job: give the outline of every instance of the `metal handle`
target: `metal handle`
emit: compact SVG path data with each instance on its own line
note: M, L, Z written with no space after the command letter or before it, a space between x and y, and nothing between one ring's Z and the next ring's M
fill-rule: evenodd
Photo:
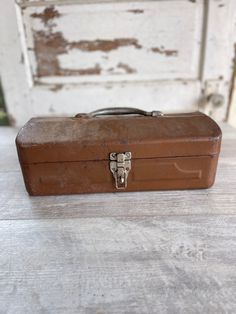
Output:
M89 113L89 116L93 117L107 115L126 115L135 114L147 116L163 116L163 113L160 111L152 111L150 112L142 110L137 108L127 107L111 107L107 108L103 108L98 110L92 111L94 112Z

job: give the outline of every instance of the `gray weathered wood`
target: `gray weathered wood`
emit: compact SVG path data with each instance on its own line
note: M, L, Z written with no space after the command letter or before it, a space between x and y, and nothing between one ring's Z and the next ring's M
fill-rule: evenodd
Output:
M236 313L236 296L235 292L236 282L236 216L179 216L161 218L157 217L121 218L102 218L29 221L0 221L1 269L0 301L1 307L0 313L18 314L47 313L53 314L98 313L146 313L151 314L161 313L168 314L179 313L183 314L196 313Z
M236 131L228 126L223 124L224 139L215 186L208 190L152 192L61 196L55 197L29 197L25 191L13 141L17 131L11 128L0 128L0 314L49 314L136 313L192 314L205 313L216 314L236 312L236 146Z

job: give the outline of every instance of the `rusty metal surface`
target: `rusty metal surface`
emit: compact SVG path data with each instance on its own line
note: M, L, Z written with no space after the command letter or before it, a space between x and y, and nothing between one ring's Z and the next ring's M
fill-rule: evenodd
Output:
M160 117L126 116L114 116L92 117L86 114L76 118L59 118L55 117L45 118L32 118L19 133L17 139L17 143L22 152L21 157L24 162L42 162L96 160L106 160L110 152L123 151L131 151L134 158L144 158L186 156L208 155L217 153L219 149L219 143L221 132L216 123L209 117L199 112L194 113L166 115Z
M33 195L84 193L89 192L111 192L116 190L109 167L109 153L114 152L118 153L128 151L132 153L132 167L127 187L124 191L153 190L162 189L205 188L212 185L214 181L221 141L221 131L217 124L210 118L202 113L164 115L159 117L121 116L92 117L88 115L81 115L77 118L36 118L29 121L19 133L16 140L19 156L28 192Z

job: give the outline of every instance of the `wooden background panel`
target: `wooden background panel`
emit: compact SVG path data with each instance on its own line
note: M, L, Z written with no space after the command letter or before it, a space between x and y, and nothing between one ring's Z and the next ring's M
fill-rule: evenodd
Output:
M219 0L205 1L171 0L149 1L147 3L168 3L171 8L176 2L181 3L179 9L185 4L189 7L202 7L204 12L201 26L203 37L203 43L197 48L201 48L200 80L183 80L190 85L182 86L179 80L160 79L152 80L153 85L141 80L144 84L139 93L140 85L136 84L139 79L138 73L116 74L108 75L104 73L100 75L55 76L41 77L42 82L33 86L32 71L26 51L25 39L23 26L27 19L22 23L22 10L27 12L27 7L38 8L37 15L44 11L44 7L50 7L53 3L55 8L60 7L66 7L72 4L78 7L92 3L91 7L97 7L99 3L106 3L106 5L119 4L137 7L146 3L145 1L138 1L86 0L28 1L12 0L6 1L0 0L3 13L0 22L0 28L1 56L0 60L1 76L8 112L15 124L21 126L31 117L35 115L72 115L77 112L85 112L105 106L133 106L137 104L140 108L170 110L196 110L201 102L201 110L208 113L217 120L223 120L226 116L232 71L233 47L234 40L232 36L235 22L233 17L235 0ZM208 102L202 104L202 99L209 95L207 91L208 80L218 86L213 92L222 94L225 98L225 103L220 108ZM28 43L33 43L32 32L28 28L27 35ZM59 21L61 17L49 19L48 23L52 26ZM28 15L30 21L34 20L39 26L41 22L40 16L32 18ZM150 74L142 74L142 78L149 80L154 77ZM142 14L138 12L130 16L141 18ZM198 27L196 33L191 29L193 36L198 39ZM122 80L122 87L115 86L117 81ZM162 94L160 81L166 84ZM38 68L34 59L30 62L35 66L34 71ZM156 57L164 58L164 54L158 53ZM168 94L168 84L171 82L172 86ZM19 14L17 22L15 8ZM97 84L95 88L90 82L92 81ZM64 55L63 63L69 57ZM28 49L33 49L33 45L28 45ZM130 82L126 90L125 82ZM34 54L32 50L30 54L33 59ZM171 60L166 55L165 60ZM190 68L190 78L193 73ZM196 22L190 21L192 26ZM34 80L40 80L36 76ZM104 99L100 96L104 93ZM43 30L47 29L41 25ZM185 15L183 19L188 19ZM105 81L109 79L109 84ZM86 83L82 84L84 79ZM19 5L15 5L16 1ZM187 28L187 32L191 31Z
M54 6L28 6L23 11L23 20L26 30L26 45L29 51L30 59L33 70L34 79L45 82L44 77L51 77L46 81L55 84L55 77L60 77L56 82L85 82L88 76L97 81L112 80L122 80L185 79L197 79L199 74L199 67L203 18L203 0L193 1L175 1L171 3L171 11L169 1L156 1L95 4L62 5ZM73 77L72 81L67 77Z
M231 99L230 93L231 93L233 73L235 66L235 38L236 30L235 26L236 14L235 16L236 8L236 1L232 0L215 0L211 1L206 1L206 10L207 14L205 39L204 56L204 65L201 77L205 91L208 90L208 82L214 86L216 82L218 86L212 90L213 94L215 92L224 96L224 103L220 106L216 106L209 104L205 108L204 112L211 115L214 119L219 120L223 117L228 120L227 114Z
M137 107L148 111L157 110L162 110L168 112L180 111L185 112L198 110L198 99L201 88L200 83L196 81L162 81L158 82L139 82L135 83L131 82L116 83L108 82L104 84L80 84L82 85L68 84L64 85L59 83L45 86L38 86L34 88L34 92L31 96L31 116L56 115L73 116L80 112L89 112L100 108L120 106Z

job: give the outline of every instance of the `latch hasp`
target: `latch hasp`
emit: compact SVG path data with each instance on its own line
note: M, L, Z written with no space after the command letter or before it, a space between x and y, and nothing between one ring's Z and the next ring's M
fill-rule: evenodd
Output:
M131 168L131 152L119 153L111 152L109 158L110 156L110 170L112 173L115 180L115 184L117 189L125 189L127 186L127 180L129 172Z

